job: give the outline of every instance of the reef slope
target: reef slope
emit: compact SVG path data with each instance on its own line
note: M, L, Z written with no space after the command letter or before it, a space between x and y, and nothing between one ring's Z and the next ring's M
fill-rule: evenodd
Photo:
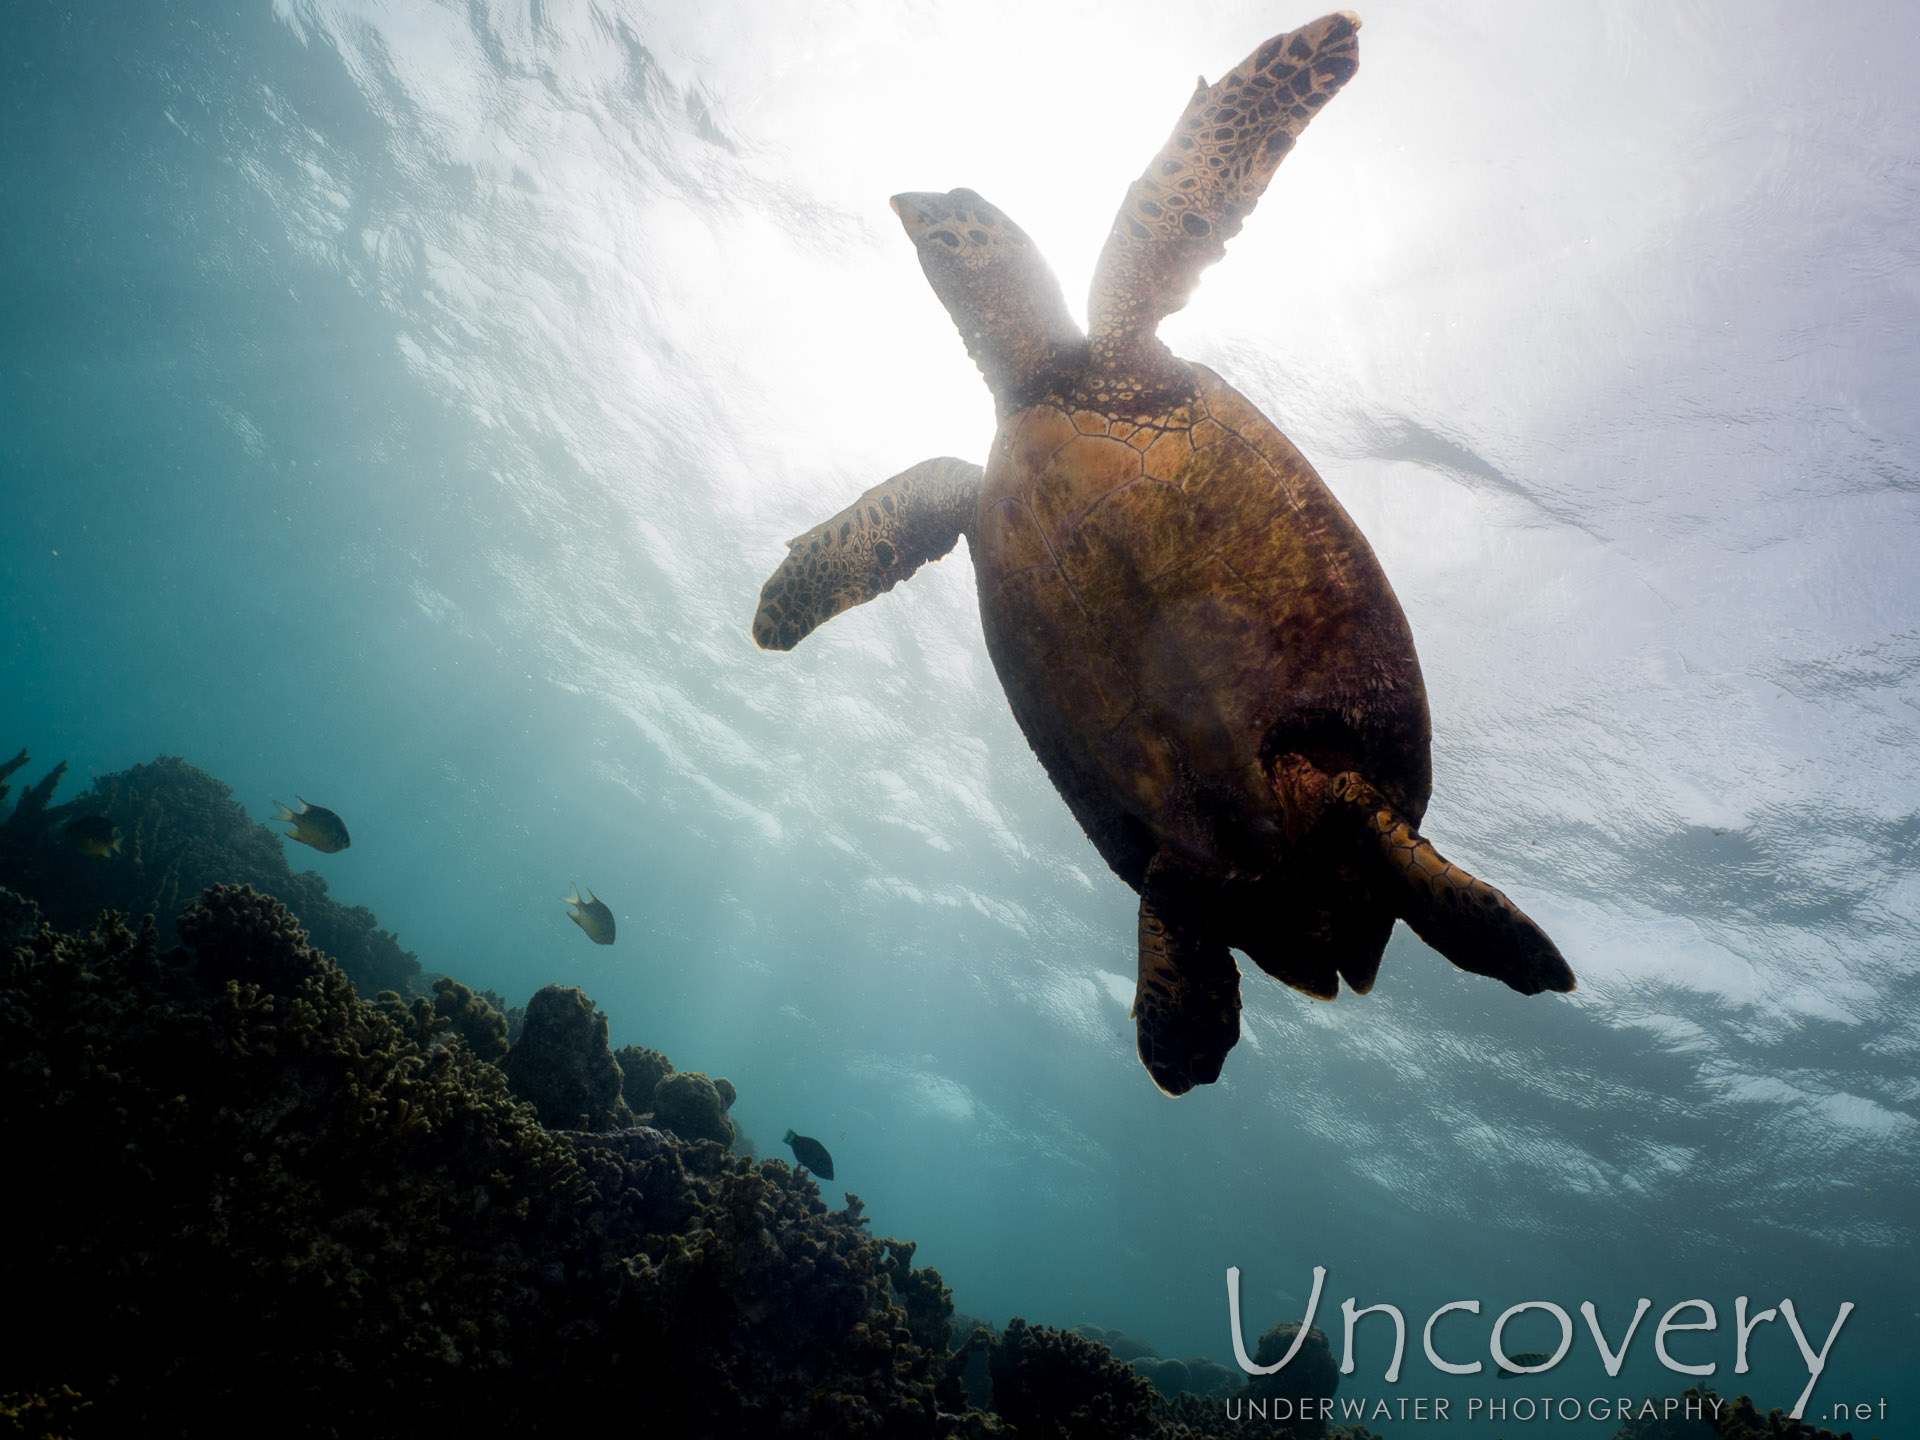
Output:
M330 898L326 880L313 871L294 872L287 863L280 834L250 819L227 785L181 758L164 756L96 779L87 793L55 807L49 803L67 768L64 761L26 791L0 825L0 883L36 900L55 929L79 932L105 909L156 917L162 946L178 940L173 921L187 903L216 883L247 884L282 901L307 930L314 945L335 960L366 996L384 989L411 991L422 974L420 963L362 906L345 906ZM120 852L105 858L79 853L66 840L66 825L88 815L111 820L120 832ZM28 760L26 751L0 765L0 803L8 795L7 776Z
M942 1435L963 1422L936 1414L935 1386L945 1355L918 1344L892 1285L942 1296L937 1277L869 1235L856 1198L835 1212L779 1159L752 1164L719 1145L652 1132L570 1137L550 1132L450 1027L424 1034L400 1012L365 1002L274 898L223 885L189 907L176 926L186 948L164 949L152 923L135 932L114 916L75 937L43 928L7 953L0 995L0 1141L14 1174L14 1244L0 1257L0 1282L21 1325L0 1355L0 1396L80 1397L72 1435L247 1433L270 1416L276 1434L546 1435L618 1415L623 1432L644 1435Z

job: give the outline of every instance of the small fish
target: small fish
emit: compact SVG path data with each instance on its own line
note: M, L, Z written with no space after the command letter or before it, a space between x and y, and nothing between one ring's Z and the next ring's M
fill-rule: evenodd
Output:
M819 1177L831 1181L834 1177L833 1163L829 1153L820 1142L812 1138L798 1135L790 1127L783 1136L783 1142L791 1147L798 1163Z
M275 801L278 812L274 820L292 824L295 828L284 836L326 853L335 853L349 847L350 840L346 827L338 815L327 809L309 804L296 795L298 813Z
M583 901L577 885L565 901L570 907L568 914L595 944L610 945L615 941L616 929L614 917L609 908L588 890Z
M1555 1357L1549 1353L1528 1351L1506 1356L1507 1361L1512 1365L1529 1369L1547 1364ZM1499 1375L1501 1379L1520 1378L1514 1371L1501 1368Z
M89 816L74 820L65 828L69 843L74 850L84 855L103 858L118 854L121 846L121 835L116 825L103 816Z

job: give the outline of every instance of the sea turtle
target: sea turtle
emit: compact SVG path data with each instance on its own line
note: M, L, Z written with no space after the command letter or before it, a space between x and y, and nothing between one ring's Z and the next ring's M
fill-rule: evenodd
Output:
M1549 938L1501 893L1441 858L1417 830L1431 792L1429 711L1409 625L1368 543L1305 459L1268 419L1207 367L1177 359L1154 335L1241 226L1301 130L1356 71L1358 17L1343 11L1267 41L1214 86L1201 81L1167 143L1128 192L1098 262L1083 335L1034 243L1006 215L971 190L895 195L891 204L995 398L998 425L986 468L944 457L910 467L795 541L762 592L751 633L762 648L789 650L823 621L888 589L968 538L987 647L1018 723L1070 809L1109 866L1139 894L1137 1052L1157 1086L1172 1096L1215 1080L1240 1031L1236 948L1281 982L1321 999L1371 988L1396 916L1456 965L1530 994L1574 989L1574 975Z

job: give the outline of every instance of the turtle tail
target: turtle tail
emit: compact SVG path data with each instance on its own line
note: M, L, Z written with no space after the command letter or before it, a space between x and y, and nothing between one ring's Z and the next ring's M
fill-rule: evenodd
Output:
M1523 994L1575 991L1576 977L1549 937L1503 893L1443 858L1374 786L1354 771L1335 775L1330 787L1333 798L1354 811L1365 827L1366 843L1384 864L1390 881L1381 887L1381 897L1423 940L1460 969L1499 980Z

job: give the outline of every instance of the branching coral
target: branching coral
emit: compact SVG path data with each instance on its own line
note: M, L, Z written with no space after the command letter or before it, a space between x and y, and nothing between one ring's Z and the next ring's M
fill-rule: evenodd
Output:
M912 1268L917 1243L889 1238L883 1242L889 1251L882 1269L889 1277L894 1289L902 1298L915 1345L943 1357L949 1351L953 1325L954 1309L951 1289L943 1284L939 1271L930 1267Z
M1029 1324L1015 1317L993 1345L989 1358L995 1410L1018 1429L1022 1440L1093 1440L1097 1437L1152 1435L1155 1431L1152 1385L1113 1359L1105 1346L1068 1332Z
M479 1059L495 1063L503 1059L509 1049L507 1020L502 1010L491 1004L479 993L447 976L442 976L434 981L432 1007L436 1017L448 1023L453 1034L459 1036Z
M38 906L12 891L0 886L0 954L16 945L28 942L38 933L42 923Z

